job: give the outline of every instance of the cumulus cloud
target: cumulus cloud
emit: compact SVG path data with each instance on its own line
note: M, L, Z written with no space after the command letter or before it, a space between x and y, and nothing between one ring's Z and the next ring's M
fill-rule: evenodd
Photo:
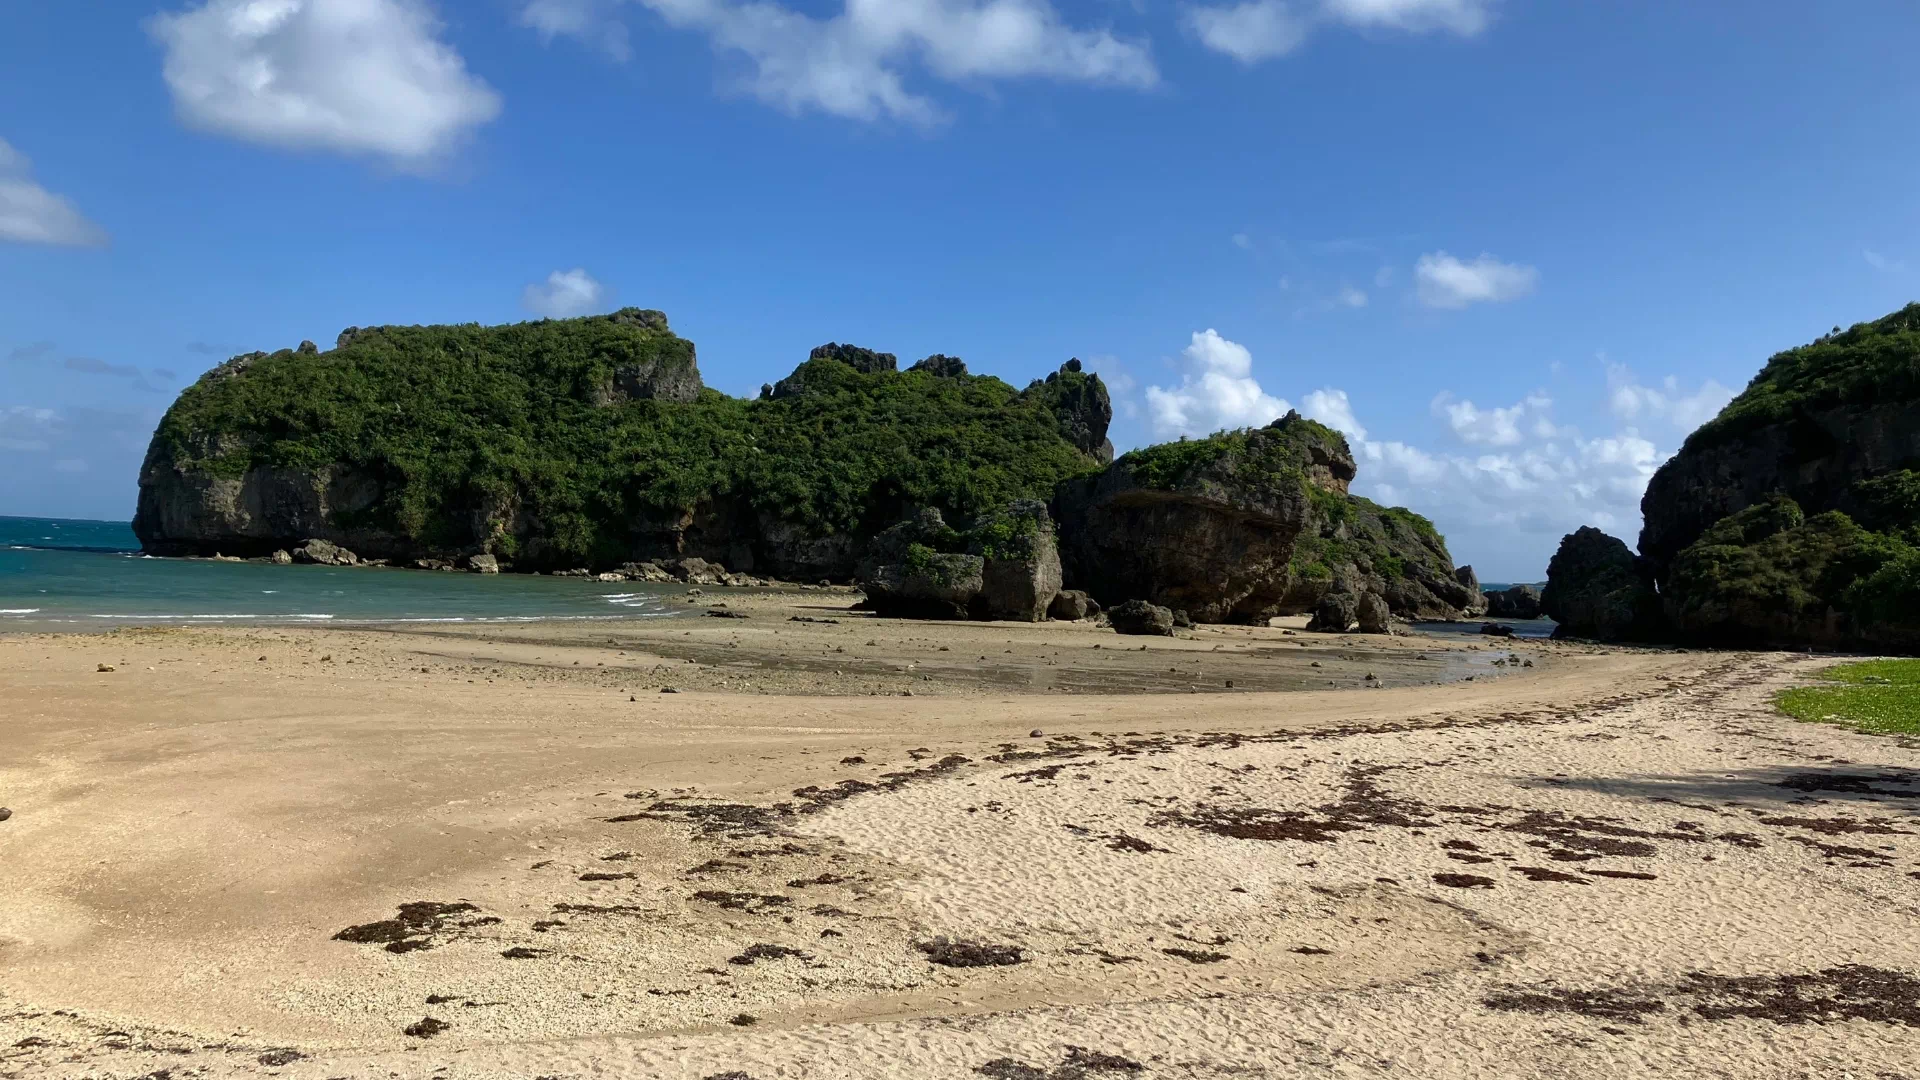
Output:
M1608 364L1608 407L1621 421L1657 420L1668 424L1683 434L1689 433L1719 413L1735 396L1736 391L1708 378L1692 393L1685 392L1675 376L1667 376L1657 388L1641 384L1631 370L1620 364Z
M545 282L527 285L522 295L522 305L528 311L546 318L571 318L599 311L606 296L605 287L583 269L551 272Z
M1450 392L1443 392L1430 403L1434 415L1446 420L1456 438L1471 445L1513 446L1530 437L1551 438L1557 431L1550 418L1552 400L1543 394L1535 394L1510 407L1479 408L1471 400L1456 400Z
M839 13L820 17L767 0L630 0L652 11L670 27L703 34L718 54L743 56L751 67L742 88L764 102L793 114L814 111L859 120L895 120L917 125L937 124L945 115L932 99L907 87L908 74L917 68L949 83L1036 77L1103 85L1151 87L1159 75L1145 43L1122 40L1106 29L1081 29L1068 25L1047 0L845 0ZM602 40L617 21L610 0L526 0L520 10L521 21L549 37L561 34Z
M1533 293L1538 281L1538 271L1531 266L1503 263L1490 254L1482 254L1471 262L1465 262L1443 250L1420 257L1415 268L1418 297L1424 305L1435 308L1458 309L1484 302L1507 302Z
M83 215L71 200L50 191L34 180L30 159L5 140L0 138L0 241L49 245L91 247L103 246L109 241L106 232Z
M1184 369L1180 386L1171 388L1151 386L1146 389L1148 412L1154 429L1162 435L1204 435L1220 429L1265 425L1291 409L1287 401L1266 394L1252 374L1252 358L1249 349L1225 338L1212 329L1194 333L1182 356Z
M1368 305L1368 294L1364 291L1349 285L1343 285L1336 297L1336 302L1341 306L1352 308L1361 308Z
M1367 439L1367 430L1356 418L1347 394L1343 389L1323 388L1307 394L1303 402L1303 412L1307 416L1339 431L1353 439L1362 440Z
M181 122L198 129L270 145L384 157L406 167L420 167L446 156L462 138L501 113L501 97L468 70L461 55L439 37L442 28L426 0L205 0L181 12L157 14L147 22L148 31L165 50L163 73Z
M1359 30L1391 30L1412 33L1446 32L1469 37L1481 33L1490 23L1494 0L1317 0L1246 0L1230 4L1204 4L1186 8L1183 19L1188 30L1206 47L1247 65L1284 56L1298 49L1318 27L1333 26Z

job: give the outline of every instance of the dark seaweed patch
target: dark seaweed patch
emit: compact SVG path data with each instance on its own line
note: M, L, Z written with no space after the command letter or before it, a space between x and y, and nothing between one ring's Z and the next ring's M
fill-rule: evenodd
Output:
M1098 1075L1137 1074L1144 1071L1145 1065L1124 1057L1070 1046L1062 1064L1049 1069L1030 1065L1009 1057L995 1059L975 1068L973 1072L994 1080L1087 1080Z
M1495 886L1494 880L1483 876L1457 873L1436 873L1431 876L1435 883L1449 888L1491 888Z
M1666 1004L1656 998L1634 995L1618 990L1571 990L1559 988L1541 988L1526 990L1515 989L1483 998L1484 1005L1497 1011L1533 1013L1537 1015L1569 1013L1614 1021L1642 1024L1645 1016L1666 1011Z
M1524 875L1529 881L1540 882L1562 882L1588 884L1587 880L1580 875L1570 874L1543 867L1511 866L1510 870Z
M766 895L744 892L732 892L720 890L701 890L692 894L692 899L715 904L726 910L737 910L753 912L763 911L769 908L786 906L791 903L791 898L783 895Z
M1016 946L950 940L942 936L927 942L917 944L916 948L928 957L930 962L942 966L956 968L1011 966L1026 962L1023 948Z
M410 1037L424 1039L432 1038L448 1029L450 1025L442 1020L428 1016L403 1029L403 1033Z
M1165 954L1186 960L1194 964L1208 964L1222 962L1231 959L1231 955L1212 951L1173 947L1160 950Z
M740 954L730 958L727 963L738 966L750 966L761 960L772 961L791 958L806 960L812 959L811 955L795 948L770 944L754 944L746 949Z
M473 904L464 902L446 903L420 901L399 905L397 918L347 927L333 935L333 940L362 944L384 944L389 952L403 953L429 947L432 936L446 929L449 921L455 916L478 911ZM460 927L499 922L495 917L455 924Z

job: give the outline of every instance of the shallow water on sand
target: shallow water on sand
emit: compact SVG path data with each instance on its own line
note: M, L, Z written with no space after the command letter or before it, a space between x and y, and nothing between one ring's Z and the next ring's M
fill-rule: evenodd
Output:
M139 553L137 540L126 523L0 517L0 632L107 629L118 626L231 623L404 622L507 622L558 619L631 619L671 615L667 598L684 590L677 587L523 575L489 576L376 568L339 568L152 558Z

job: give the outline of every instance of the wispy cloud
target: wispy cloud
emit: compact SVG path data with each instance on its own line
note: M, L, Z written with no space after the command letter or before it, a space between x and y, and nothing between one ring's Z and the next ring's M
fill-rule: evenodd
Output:
M78 247L100 247L109 243L106 231L85 217L71 200L49 191L34 180L30 159L0 138L0 241L44 245Z
M1183 11L1183 22L1190 33L1206 47L1247 65L1286 56L1302 47L1313 33L1326 26L1363 31L1386 30L1415 34L1445 32L1464 37L1476 36L1492 23L1493 0L1259 0L1243 0L1237 3L1191 5Z
M1887 273L1904 273L1907 269L1907 264L1903 261L1889 257L1871 249L1867 249L1862 252L1864 260L1869 266L1876 270Z

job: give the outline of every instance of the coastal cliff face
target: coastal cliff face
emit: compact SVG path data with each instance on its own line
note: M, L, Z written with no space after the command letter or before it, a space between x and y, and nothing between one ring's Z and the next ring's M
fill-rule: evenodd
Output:
M1673 640L1703 644L1920 651L1920 453L1920 304L1776 355L1722 413L1690 436L1682 450L1654 475L1642 503L1645 521L1635 573L1658 602L1650 615L1643 600L1634 600L1635 616L1586 622L1592 636L1616 640ZM1610 593L1600 578L1620 575L1589 559L1549 573L1548 613L1553 616L1556 596Z
M312 347L239 356L211 371L181 395L158 427L142 469L135 530L147 551L169 555L264 555L318 538L371 558L401 562L489 554L525 570L618 566L627 561L698 557L747 572L805 580L853 578L866 540L916 506L937 507L966 521L1023 496L1048 496L1059 479L1098 467L1111 410L1104 385L1074 362L1038 387L1074 386L1074 394L1016 390L995 377L969 375L960 359L938 355L903 373L892 355L841 343L820 347L764 401L741 401L704 388L692 343L675 335L661 312L629 308L606 316L511 325L349 328L328 352Z

